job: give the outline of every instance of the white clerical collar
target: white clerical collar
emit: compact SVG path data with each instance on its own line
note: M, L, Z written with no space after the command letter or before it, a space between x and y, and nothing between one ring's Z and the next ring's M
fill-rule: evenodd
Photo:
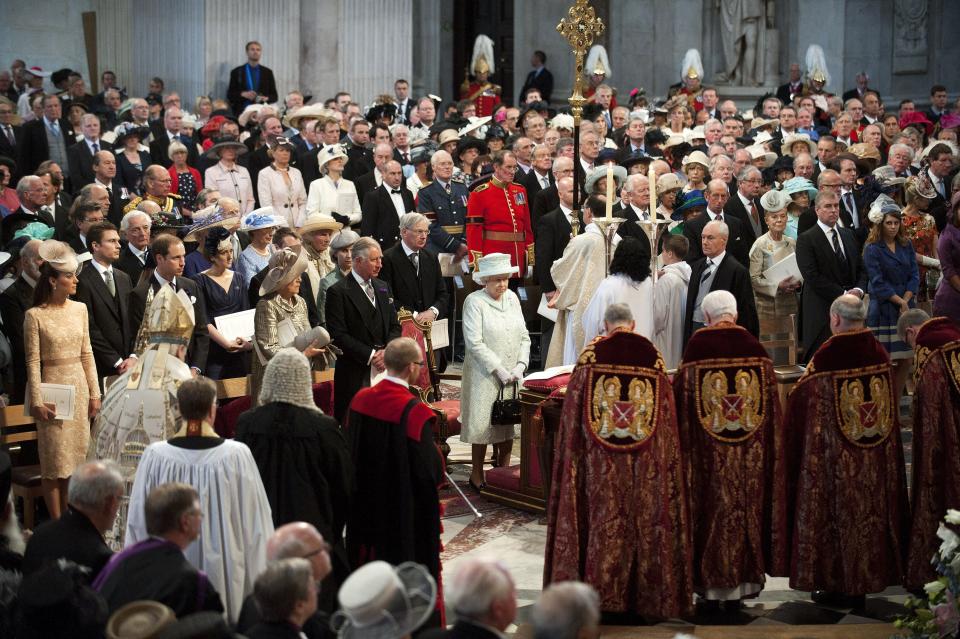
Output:
M385 375L380 381L389 381L404 387L405 388L409 388L409 384L406 380L390 375Z

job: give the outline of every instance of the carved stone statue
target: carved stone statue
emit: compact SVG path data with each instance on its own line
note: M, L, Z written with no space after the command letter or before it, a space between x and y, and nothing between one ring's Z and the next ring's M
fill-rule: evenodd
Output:
M715 82L746 86L758 86L766 83L768 74L767 63L768 54L767 45L776 43L770 41L767 31L773 27L773 9L771 0L715 0L719 15L716 21L722 45L724 61L723 72L717 74Z

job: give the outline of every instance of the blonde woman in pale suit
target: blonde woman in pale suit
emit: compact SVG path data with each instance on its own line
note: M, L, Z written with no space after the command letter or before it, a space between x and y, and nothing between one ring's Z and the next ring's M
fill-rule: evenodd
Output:
M306 208L306 215L319 214L332 217L344 226L359 225L361 218L361 209L355 186L352 181L342 178L343 169L348 157L340 145L332 145L322 149L318 156L319 168L324 177L311 182Z
M290 166L294 145L286 137L278 137L276 144L267 152L274 159L270 166L263 168L258 175L257 190L261 207L273 206L277 215L285 219L288 227L299 228L306 216L307 195L301 172L296 168Z

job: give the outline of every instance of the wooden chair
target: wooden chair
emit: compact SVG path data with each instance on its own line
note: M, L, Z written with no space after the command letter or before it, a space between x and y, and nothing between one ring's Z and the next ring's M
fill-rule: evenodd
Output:
M19 498L23 500L23 524L26 529L33 529L35 522L35 511L37 499L42 499L40 468L39 464L13 466L11 477L11 488L14 499ZM34 419L24 415L24 405L3 407L2 412L3 422L0 426L0 447L16 449L23 443L37 440L37 433Z
M466 460L449 460L450 448L446 441L449 437L460 433L461 425L459 420L460 412L460 399L443 399L440 382L441 376L438 370L431 337L431 325L419 322L413 316L412 312L402 308L398 314L402 335L414 339L422 349L427 366L422 368L419 383L412 386L421 398L437 415L437 423L434 433L434 438L444 457L446 464L455 463L470 463ZM458 376L443 376L447 378L455 378Z

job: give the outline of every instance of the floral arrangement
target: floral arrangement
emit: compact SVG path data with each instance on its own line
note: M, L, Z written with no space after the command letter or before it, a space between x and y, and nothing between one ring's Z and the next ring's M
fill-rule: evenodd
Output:
M906 604L911 613L896 620L894 625L899 629L910 632L898 636L920 639L930 639L957 638L960 625L960 605L957 600L960 595L960 536L950 527L960 525L960 511L949 509L936 534L942 541L936 557L932 560L940 577L924 586L927 599L908 598Z

